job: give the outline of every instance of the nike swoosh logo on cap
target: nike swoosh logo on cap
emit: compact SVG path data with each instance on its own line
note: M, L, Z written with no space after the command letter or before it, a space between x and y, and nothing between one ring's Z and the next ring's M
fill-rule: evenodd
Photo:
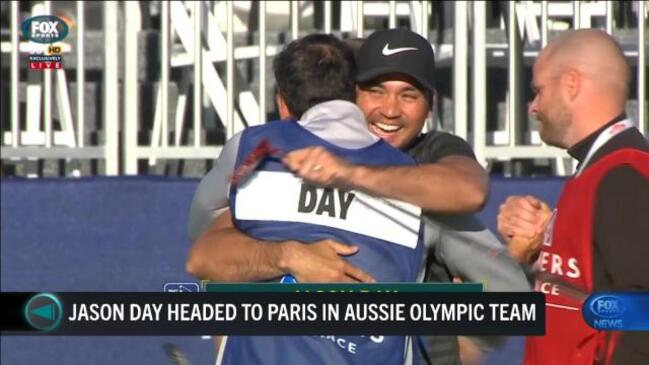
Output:
M388 44L390 43L386 44L382 50L382 54L385 56L388 56L396 54L401 52L418 50L418 48L412 47L406 47L390 49Z

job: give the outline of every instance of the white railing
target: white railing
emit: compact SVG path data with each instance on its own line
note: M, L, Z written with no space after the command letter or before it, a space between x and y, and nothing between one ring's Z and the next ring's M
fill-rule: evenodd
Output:
M541 142L537 131L527 130L527 143L519 143L519 129L525 129L526 119L520 119L520 108L525 108L526 104L521 98L520 71L519 55L535 57L539 51L548 41L548 28L553 18L571 18L575 28L590 27L593 18L602 16L605 20L605 30L612 34L615 30L612 13L612 1L585 2L581 1L565 2L533 1L509 1L508 12L517 16L508 16L507 28L508 34L506 45L486 44L483 33L486 30L480 19L484 19L484 4L473 2L474 28L474 37L472 45L474 72L473 78L474 84L472 110L474 114L473 126L475 131L473 143L476 154L481 161L521 159L556 158L555 172L561 176L573 172L565 170L565 163L571 160L563 150L548 146ZM486 112L485 63L482 55L486 51L495 56L504 57L507 49L508 70L507 107L507 116L504 130L486 132L486 121L483 116ZM647 86L646 67L647 45L646 41L647 17L647 4L643 1L637 1L638 32L637 49L624 52L629 57L637 57L638 70L637 77L637 114L630 116L636 120L639 128L644 134L648 134L646 91ZM521 35L526 34L528 41L539 44L536 50L523 50L517 36L517 30ZM456 18L459 9L456 2ZM498 51L501 46L504 50Z
M3 104L10 107L10 123L3 123L1 151L3 161L21 159L97 159L105 161L107 175L138 174L138 160L147 159L151 165L158 159L211 159L218 155L222 145L204 143L205 120L214 114L221 120L227 138L248 126L263 123L267 116L266 105L269 97L266 81L266 64L284 46L268 39L269 28L283 30L293 39L314 29L299 29L305 18L313 15L315 3L306 1L262 2L256 5L251 2L162 1L158 4L160 11L160 54L147 56L162 59L153 110L150 121L141 120L142 96L139 90L141 46L138 37L142 30L143 17L140 3L107 1L103 6L104 46L102 136L99 143L89 143L84 126L85 100L85 46L82 36L85 32L84 1L76 1L77 44L62 43L64 54L76 51L76 109L72 113L65 70L32 71L42 73L41 80L20 83L19 53L29 53L43 49L39 44L18 41L20 22L17 2L11 2L10 40L2 43L2 52L10 54L10 91ZM439 60L452 58L452 131L472 143L479 160L484 163L515 159L554 159L557 174L571 173L565 166L569 159L564 151L543 144L527 119L523 80L524 60L535 56L547 42L550 28L557 29L561 21L569 21L576 27L588 27L599 17L608 32L615 33L616 29L613 19L613 1L578 2L528 1L509 1L499 27L505 42L495 43L487 38L487 2L458 2L446 6L453 6L453 39L451 43L433 44ZM368 29L369 20L383 18L391 28L407 18L413 30L428 38L431 4L427 1L323 1L324 32L337 31L365 37L375 29ZM626 55L637 59L637 114L633 116L642 132L647 133L646 74L648 5L643 1L634 1L638 21L636 50L626 50ZM508 80L506 86L505 117L496 130L487 129L487 110L497 106L488 104L487 75L489 57L506 59ZM247 19L240 16L258 5L258 43L252 46L234 45L235 33L248 32ZM236 62L255 59L258 65L258 89L255 94L238 70ZM56 95L60 124L57 131L52 122L52 92ZM49 0L34 6L30 15L46 14L52 5ZM24 88L27 115L20 114L19 88ZM340 7L339 29L333 29L333 5ZM189 91L193 94L192 120L186 116ZM178 96L170 100L170 88L176 82ZM150 133L149 143L140 143L138 135ZM124 24L123 39L119 38L119 22ZM175 120L169 121L170 110L174 110ZM171 79L171 74L180 75L180 81ZM149 132L142 129L149 124L154 126ZM52 88L52 76L56 77L56 87ZM496 85L489 85L490 93Z

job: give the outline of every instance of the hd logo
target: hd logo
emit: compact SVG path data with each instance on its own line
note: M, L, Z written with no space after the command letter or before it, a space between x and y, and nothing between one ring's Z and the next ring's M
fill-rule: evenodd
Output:
M68 35L68 25L61 19L55 16L49 15L42 15L26 19L22 24L21 29L25 38L33 42L45 44L50 44L47 48L47 55L42 52L33 53L29 55L29 69L34 70L63 69L62 57L61 55L62 47L51 44L62 40Z

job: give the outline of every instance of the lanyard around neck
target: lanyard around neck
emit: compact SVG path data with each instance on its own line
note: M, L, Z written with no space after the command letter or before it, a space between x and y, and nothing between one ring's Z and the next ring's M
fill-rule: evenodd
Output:
M581 163L575 175L575 176L579 176L583 171L597 150L598 150L612 138L618 134L630 128L634 127L633 123L629 119L625 119L610 126L600 133L590 148L585 159Z

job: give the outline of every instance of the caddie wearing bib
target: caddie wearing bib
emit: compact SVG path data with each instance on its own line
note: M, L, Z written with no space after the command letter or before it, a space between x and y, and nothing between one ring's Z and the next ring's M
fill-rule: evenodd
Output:
M279 159L268 158L241 185L232 187L229 201L235 227L257 239L280 242L292 239L307 243L327 239L353 243L358 249L357 253L346 258L351 263L371 275L379 282L413 282L417 279L422 253L420 209L408 204L399 202L390 203L355 191L316 187L304 182L287 170ZM257 363L261 358L263 363L300 364L306 363L345 364L403 363L406 341L404 336L371 337L367 336L345 336L332 339L325 336L293 336L289 337L229 337L225 349L224 363ZM371 165L405 165L414 163L411 158L381 140L360 149L341 148L314 135L295 121L284 121L246 129L241 135L237 160L238 167L257 144L266 138L274 147L286 152L307 146L322 145L350 162ZM343 103L335 101L326 104Z
M354 104L354 56L344 43L329 35L310 35L289 44L273 62L278 84L278 103L282 120L248 128L227 142L219 159L222 171L229 174L248 163L248 158L261 141L266 141L281 154L267 157L250 174L231 186L228 200L234 226L254 238L265 242L265 246L285 247L282 252L299 258L277 260L276 275L264 275L279 280L285 275L294 273L289 264L279 263L300 261L299 256L312 246L328 249L327 240L352 243L357 251L344 254L330 250L337 259L349 266L349 276L364 281L369 279L384 282L415 282L419 274L423 252L421 210L411 204L375 198L358 191L317 187L309 184L293 174L282 161L281 156L294 150L310 146L323 146L341 158L356 164L389 166L394 165L414 165L414 159L368 132L361 109ZM218 360L225 364L361 364L375 363L403 364L406 354L406 336L325 336L327 331L323 327L323 336L229 336L221 347ZM293 246L286 243L294 241L302 242Z
M579 161L575 174L567 179L553 215L543 213L544 203L533 197L510 197L502 207L498 219L499 231L515 245L518 257L524 262L534 261L538 271L535 288L546 294L546 336L529 337L526 343L524 364L533 365L558 364L649 364L649 333L643 332L598 330L589 326L581 314L586 296L599 292L649 291L649 270L645 260L649 255L649 230L647 220L649 209L649 144L625 113L631 71L621 49L614 39L602 31L590 29L567 32L547 46L541 53L534 66L533 86L537 93L529 109L541 123L540 136L546 143L566 149L571 156ZM528 246L521 243L530 238Z

